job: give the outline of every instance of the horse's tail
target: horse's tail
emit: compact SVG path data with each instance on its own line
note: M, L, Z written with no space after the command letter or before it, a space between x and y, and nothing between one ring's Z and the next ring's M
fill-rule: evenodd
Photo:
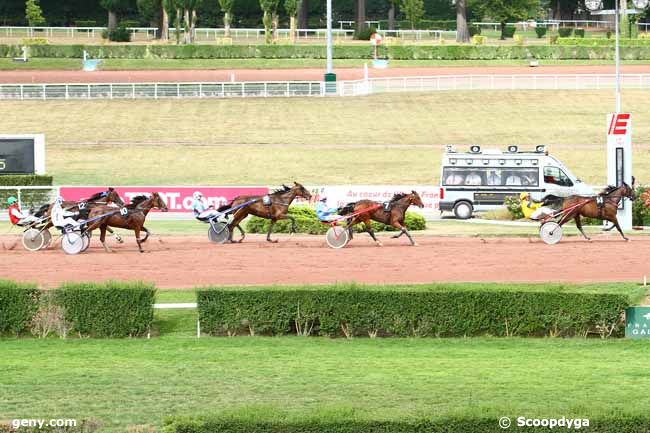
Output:
M234 201L235 200L230 201L230 202L219 207L218 207L217 211L220 212L222 212L231 208Z
M336 212L340 215L346 215L354 212L354 207L356 203L355 202L351 202L341 207Z

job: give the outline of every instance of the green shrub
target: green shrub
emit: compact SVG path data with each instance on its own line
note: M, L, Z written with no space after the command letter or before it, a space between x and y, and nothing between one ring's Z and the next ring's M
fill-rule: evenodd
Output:
M523 212L521 208L521 203L518 197L514 196L510 197L506 197L504 204L508 210L511 215L512 219L516 220L524 218Z
M320 222L317 217L314 209L307 206L291 206L288 213L296 218L296 225L297 233L315 234L325 234L329 228L329 225ZM245 231L252 233L267 233L270 223L269 219L252 216L247 220ZM409 212L405 215L405 224L408 230L422 230L426 229L426 221L421 215ZM273 231L275 233L290 233L291 223L289 220L281 220L276 222ZM374 231L397 231L394 227L373 221L372 226ZM356 232L365 231L364 225L360 224L355 227Z
M627 296L619 294L580 293L550 290L544 292L499 290L479 285L462 286L454 285L438 285L401 287L341 286L298 289L267 288L227 289L205 289L197 291L199 317L202 331L214 335L258 334L275 335L285 334L338 336L453 337L486 335L499 336L587 336L591 331L605 336L620 336L623 328L620 318L622 311L631 303Z
M0 177L0 186L51 186L53 181L52 176L38 175L4 175ZM38 190L24 190L21 194L21 202L24 207L41 205L50 201L50 191ZM5 209L7 206L7 198L11 196L17 196L17 190L0 190L0 209Z
M360 40L364 40L368 41L375 32L376 34L376 28L371 26L367 27L360 31L356 31L354 34L354 39Z
M78 27L97 27L97 22L94 20L75 20L75 26Z
M140 22L137 20L123 20L120 22L120 26L122 26L126 28L133 28L140 27L142 26Z
M82 336L109 337L117 337L138 336L146 334L150 330L153 319L153 305L155 297L155 290L153 285L137 282L108 282L104 283L85 283L65 284L56 290L56 303L65 310L65 320L72 324L72 330Z
M546 34L548 29L547 28L546 26L540 25L538 24L535 28L535 32L536 34L538 39L539 39L543 38Z
M106 36L107 39L114 42L131 42L131 32L127 28L127 27L122 24L114 29L107 31ZM103 33L102 36L103 37L106 35Z
M0 280L0 334L11 333L15 335L19 335L28 329L29 324L38 307L39 292L35 284L23 283L19 283L7 280Z
M566 38L570 37L573 31L573 28L568 27L564 28L558 28L558 33L561 38Z
M550 45L558 45L559 35L552 35L551 37L550 35L549 41Z
M650 209L647 204L650 204L650 188L644 187L637 187L635 192L636 198L633 202L632 206L633 220L633 225L638 226L645 226L650 225Z
M580 28L576 28L574 31L574 36L577 38L584 38L585 36L585 30Z
M472 37L476 35L480 35L481 33L481 27L476 25L471 25L471 23L468 27L470 37Z
M514 35L516 31L516 27L513 25L506 25L503 30L502 33L503 37L508 38L513 38Z

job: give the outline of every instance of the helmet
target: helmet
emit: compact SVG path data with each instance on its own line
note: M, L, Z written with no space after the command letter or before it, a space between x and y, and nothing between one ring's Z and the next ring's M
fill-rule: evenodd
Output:
M7 204L10 205L14 204L16 201L17 203L17 201L16 197L12 196L10 196L7 200Z
M193 198L196 200L201 199L199 198L203 197L202 193L198 191L197 191L193 193Z
M529 193L523 192L521 192L519 196L521 200L526 199L528 197Z
M55 204L61 205L64 201L63 197L59 196L55 199Z

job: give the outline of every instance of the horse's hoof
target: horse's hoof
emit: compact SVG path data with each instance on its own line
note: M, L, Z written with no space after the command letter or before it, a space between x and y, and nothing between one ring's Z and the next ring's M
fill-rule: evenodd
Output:
M396 239L400 236L396 235L391 236L392 239Z
M416 242L413 242L412 246L418 246L420 245Z
M378 241L376 242L378 247L379 245L380 247L383 246L383 243Z
M632 241L628 238L624 238L624 239L626 242L630 242Z

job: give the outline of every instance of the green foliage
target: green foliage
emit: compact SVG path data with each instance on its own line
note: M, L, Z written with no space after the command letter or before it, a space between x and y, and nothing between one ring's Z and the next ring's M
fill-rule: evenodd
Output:
M575 37L577 38L564 38L557 41L560 45L583 46L613 47L615 46L615 40L603 38L589 38L585 39ZM621 47L637 47L650 46L650 39L638 38L640 39L629 39L621 38L619 42Z
M507 25L503 27L502 26L502 30L501 35L502 39L507 38L513 38L516 31L516 27L512 25Z
M153 305L155 298L155 290L153 285L140 282L108 282L104 283L86 283L64 284L56 290L56 303L65 310L65 320L72 324L72 330L82 336L107 337L127 337L144 335L150 330L153 319Z
M97 21L93 20L75 20L75 26L78 27L96 27L98 26Z
M38 307L39 292L35 284L25 283L19 283L7 280L0 280L0 334L10 333L18 335L26 331L32 318Z
M49 42L47 38L35 37L31 38L26 38L21 41L22 44L27 46L36 45L45 45L49 44Z
M100 6L109 11L116 12L120 12L127 11L130 6L130 0L100 0Z
M288 213L296 218L296 225L297 233L316 234L324 234L328 229L330 225L319 222L315 210L307 206L291 206ZM246 231L252 233L267 233L270 224L270 220L253 216L247 220L246 227ZM426 228L426 221L421 215L413 213L407 212L405 216L405 224L408 230L412 231L423 230ZM273 229L274 233L290 233L291 224L289 220L281 220L276 222ZM373 221L372 226L374 231L397 231L394 227ZM360 224L355 227L356 232L365 231L364 226Z
M284 8L288 16L292 17L296 16L301 6L302 0L284 0Z
M573 32L573 28L569 27L564 27L562 28L558 28L558 33L561 38L566 38L570 37Z
M400 7L401 10L405 15L411 26L411 29L416 29L417 24L424 14L424 0L401 0Z
M617 294L570 293L562 290L541 292L497 290L479 285L465 287L438 285L405 287L340 285L330 287L287 290L279 288L247 289L206 289L197 291L199 317L202 331L214 335L260 334L271 335L298 334L336 337L371 336L414 337L459 337L484 335L499 336L585 336L593 332L605 337L611 335L620 336L623 328L620 318L622 312L631 302L625 295Z
M375 27L371 26L367 27L366 27L360 31L356 31L354 34L354 39L359 40L367 40L369 41L372 35L377 31Z
M585 36L585 30L580 28L576 28L574 31L574 36L577 38L584 38Z
M503 23L521 21L531 18L535 18L539 11L540 7L540 0L483 0L474 5L474 9L477 14L486 17L490 17L491 20L502 24L502 38L511 37L504 34L504 30Z
M222 12L227 13L231 13L234 5L234 0L218 0L219 5Z
M30 27L31 26L42 26L45 22L41 8L38 0L26 0L25 7L25 11L26 19Z
M38 175L4 175L0 177L0 186L51 186L53 181L52 176ZM23 207L32 206L36 206L44 203L49 202L49 191L37 190L24 190L21 194L21 200ZM7 208L7 198L11 196L17 196L17 190L0 190L0 209Z
M547 28L546 26L540 25L538 24L535 28L535 32L538 38L539 39L543 38L546 34L548 29Z
M521 202L517 197L513 196L511 197L506 197L504 204L507 208L512 217L512 219L516 220L524 218L523 212L521 208Z
M646 226L650 225L650 188L644 187L636 187L635 194L636 198L633 202L632 206L633 220L633 225L638 226Z
M476 36L477 35L481 35L481 28L480 26L472 25L470 24L468 27L470 37Z
M124 24L121 24L112 30L105 30L105 33L102 34L102 36L114 42L131 42L131 33Z

